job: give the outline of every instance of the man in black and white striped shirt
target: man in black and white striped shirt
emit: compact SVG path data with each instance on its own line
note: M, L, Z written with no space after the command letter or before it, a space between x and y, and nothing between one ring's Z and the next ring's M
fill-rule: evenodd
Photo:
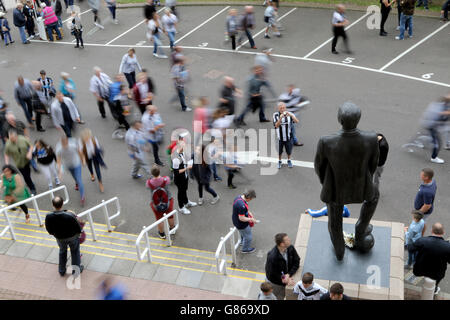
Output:
M40 73L41 77L40 77L36 80L41 83L41 90L46 101L47 113L49 113L49 107L51 103L53 97L55 97L56 91L54 87L53 80L49 77L46 76L46 74L45 70L41 70Z
M293 167L291 160L291 154L293 145L292 141L291 130L292 123L298 123L298 120L293 113L286 111L286 105L282 102L278 102L278 112L273 113L273 121L275 128L277 132L277 136L279 141L279 156L278 169L282 169L281 168L282 163L281 158L284 146L288 157L287 163L289 168Z

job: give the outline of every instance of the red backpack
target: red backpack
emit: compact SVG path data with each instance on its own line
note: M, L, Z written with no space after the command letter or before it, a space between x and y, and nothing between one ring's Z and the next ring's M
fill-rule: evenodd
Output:
M168 191L166 186L167 182L164 178L163 181L162 185L158 186L157 187L153 185L153 181L150 180L149 185L153 190L152 193L152 202L155 208L158 212L164 212L168 210L169 206L169 196Z

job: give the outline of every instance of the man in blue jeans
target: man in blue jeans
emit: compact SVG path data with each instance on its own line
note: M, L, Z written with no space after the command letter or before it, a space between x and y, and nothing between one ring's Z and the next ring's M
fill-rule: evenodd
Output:
M81 205L84 206L85 200L84 186L82 181L82 177L81 173L82 169L82 163L84 166L84 157L79 149L75 139L69 139L65 136L61 138L61 142L57 144L56 149L56 154L58 170L60 180L62 180L62 165L70 172L76 183L75 189L79 190L81 198Z
M232 218L233 224L238 230L241 236L242 246L241 253L252 253L255 251L255 247L251 247L252 237L252 233L250 224L256 223L255 219L248 209L248 202L256 198L256 194L254 190L247 190L244 194L239 196L234 199L233 205L233 209Z
M395 37L396 40L403 40L404 38L405 28L409 29L408 30L408 37L412 39L413 31L413 17L415 6L415 0L401 0L400 3L402 10L401 16L400 19L400 35Z
M63 199L57 195L52 201L55 211L46 215L45 224L47 232L55 237L60 249L59 256L59 272L62 277L66 274L67 252L67 247L70 246L71 256L71 265L76 268L71 273L78 275L83 271L84 267L81 263L80 246L80 235L82 231L82 228L75 214L66 210L62 210L63 204Z
M20 36L23 44L27 44L31 43L27 39L25 32L25 28L26 20L25 14L23 12L23 4L19 2L16 7L13 11L13 22L15 26L19 29Z

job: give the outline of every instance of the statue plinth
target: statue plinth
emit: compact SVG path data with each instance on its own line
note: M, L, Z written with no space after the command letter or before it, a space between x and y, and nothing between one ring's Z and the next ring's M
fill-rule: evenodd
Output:
M300 270L295 274L296 282L300 280L303 273L310 272L314 274L315 281L328 289L334 282L340 282L344 287L344 293L354 299L387 300L404 300L404 225L396 222L372 221L373 229L372 233L375 240L375 246L368 252L362 254L359 250L346 248L343 260L339 261L335 257L333 245L330 239L328 229L328 217L313 218L307 214L302 214L295 244L296 249L301 259ZM354 233L357 219L349 218L343 218L343 230L348 233ZM292 294L288 287L288 299L297 299Z

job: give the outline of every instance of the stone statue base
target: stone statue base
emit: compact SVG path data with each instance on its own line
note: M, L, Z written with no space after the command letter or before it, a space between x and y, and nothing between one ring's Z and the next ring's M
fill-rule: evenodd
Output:
M404 225L400 223L380 221L370 221L373 227L372 234L376 243L369 252L364 253L357 249L346 248L343 260L337 261L328 231L328 217L313 218L307 214L302 214L295 244L296 249L301 259L300 269L295 276L296 280L300 280L303 273L310 272L314 274L315 281L327 289L335 282L340 282L344 287L344 293L355 299L386 300L404 300ZM343 229L346 233L354 233L357 219L349 218L344 218ZM295 296L288 295L290 299L296 299Z

